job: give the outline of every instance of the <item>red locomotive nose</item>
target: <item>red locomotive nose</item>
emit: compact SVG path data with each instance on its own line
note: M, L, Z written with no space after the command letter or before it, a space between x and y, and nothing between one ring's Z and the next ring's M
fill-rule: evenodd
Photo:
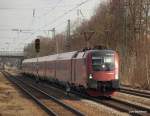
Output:
M108 81L116 79L115 78L114 79L115 75L114 71L107 71L109 72L103 71L97 71L99 72L95 72L93 75L93 79L97 81Z

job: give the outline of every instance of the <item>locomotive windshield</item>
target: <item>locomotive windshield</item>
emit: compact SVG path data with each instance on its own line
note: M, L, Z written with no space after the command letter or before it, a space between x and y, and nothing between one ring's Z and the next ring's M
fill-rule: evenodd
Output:
M112 53L108 53L102 52L104 53L98 52L93 52L92 55L92 62L93 70L96 71L110 71L114 70L115 65L114 62L114 54Z

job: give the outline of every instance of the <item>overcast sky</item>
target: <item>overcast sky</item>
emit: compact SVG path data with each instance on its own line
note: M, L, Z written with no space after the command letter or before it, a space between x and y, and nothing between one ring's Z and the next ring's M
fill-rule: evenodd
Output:
M52 28L56 28L56 33L57 33L65 31L67 24L67 20L70 19L71 21L71 27L73 27L79 23L83 20L88 19L94 14L94 11L98 5L102 0L0 0L0 50L19 51L23 50L24 45L30 42L38 36L38 35L49 36L51 36L51 33L48 34L48 32L42 30L51 30ZM24 30L23 32L19 32L15 30L19 29ZM77 15L78 13L76 12L80 9L81 12Z

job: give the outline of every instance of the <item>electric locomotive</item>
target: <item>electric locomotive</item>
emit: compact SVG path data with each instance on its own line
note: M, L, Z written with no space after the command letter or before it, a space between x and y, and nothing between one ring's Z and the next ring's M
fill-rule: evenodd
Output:
M88 80L87 84L88 86L87 91L90 95L97 96L109 96L113 94L118 88L119 90L119 69L118 56L116 52L111 50L91 50L93 51L89 51L87 57L88 61L87 59Z
M90 50L86 50L70 52L47 56L41 57L40 56L37 63L37 58L27 59L23 61L23 72L26 73L36 76L37 76L38 73L38 78L53 82L58 83L64 86L66 86L72 88L78 88L78 89L82 88L82 90L86 91L89 95L94 96L112 96L114 92L118 89L119 89L119 60L118 55L115 51L111 50L103 49L92 49ZM38 65L38 70L37 68Z

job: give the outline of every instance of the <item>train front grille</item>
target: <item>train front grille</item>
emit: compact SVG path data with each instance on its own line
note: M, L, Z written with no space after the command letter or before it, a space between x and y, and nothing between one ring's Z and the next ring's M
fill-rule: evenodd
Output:
M112 86L111 82L107 81L109 82L104 82L98 81L97 84L97 89L102 92L108 92L112 90Z

